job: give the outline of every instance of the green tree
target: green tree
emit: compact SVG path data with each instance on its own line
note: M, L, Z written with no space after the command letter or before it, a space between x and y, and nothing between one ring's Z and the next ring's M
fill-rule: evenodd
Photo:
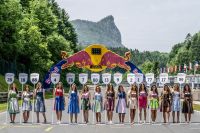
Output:
M141 66L142 71L144 74L152 72L153 68L154 63L153 65L153 63L149 61L145 61Z
M20 20L22 17L22 8L19 0L1 0L0 3L0 58L2 58L9 61L16 61L16 59L18 56L18 52L20 52L22 46L21 45L17 43L17 41L19 38L18 32L20 28Z

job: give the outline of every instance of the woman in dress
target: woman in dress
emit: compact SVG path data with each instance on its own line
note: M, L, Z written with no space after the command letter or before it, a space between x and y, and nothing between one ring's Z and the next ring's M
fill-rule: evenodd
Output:
M90 102L91 96L89 91L89 87L86 85L85 84L82 90L81 97L81 108L83 111L84 122L87 123L89 122L89 110L91 109L91 105Z
M129 100L128 105L130 109L130 121L133 125L134 122L134 118L135 118L136 111L138 104L137 100L138 98L137 90L138 90L136 83L135 85L134 83L131 87L130 92L129 90L128 96Z
M144 123L146 123L146 114L147 102L148 92L147 94L147 89L144 83L142 83L141 85L140 83L139 92L139 111L140 123L142 123L142 109L144 112Z
M171 110L171 100L172 100L171 96L172 98L170 90L168 86L168 85L165 84L163 90L161 94L161 112L163 112L163 115L164 123L168 123L169 121L170 114Z
M16 85L14 82L13 85L12 83L9 91L8 94L8 111L10 115L10 118L11 122L9 123L15 123L15 118L17 113L19 113L19 106L17 96L18 98L18 91L16 87Z
M36 90L35 88L34 93L33 95L35 99L34 106L34 110L36 113L37 119L37 123L40 123L39 117L39 113L42 113L44 119L44 123L46 123L46 118L45 111L46 113L45 102L45 91L42 87L42 85L39 81L36 86Z
M75 123L77 123L77 116L80 111L79 106L79 98L76 84L74 82L71 86L71 89L69 93L68 100L69 98L68 108L68 112L70 115L70 122L73 123L73 114L75 117Z
M155 123L157 115L157 110L159 107L159 99L157 87L156 85L152 85L151 88L150 95L149 93L150 103L151 115L152 123Z
M65 104L64 91L62 82L59 82L54 90L53 94L55 95L54 108L54 109L56 112L57 120L57 124L60 124L61 123L62 113L62 112L64 109Z
M96 86L94 96L93 100L94 99L93 111L96 113L96 121L97 123L101 123L101 113L103 109L103 96L102 95L100 86Z
M118 100L116 108L116 113L120 114L119 115L119 121L120 123L124 123L125 114L126 114L127 101L126 94L122 85L119 85L118 89L118 93L117 98Z
M112 84L109 84L106 91L105 98L106 99L105 104L105 108L107 111L107 117L109 124L112 124L113 113L115 105L115 93L114 88Z
M191 119L191 115L193 112L193 102L192 93L189 85L187 83L184 87L183 92L184 101L183 102L182 113L184 113L185 117L185 121L186 123L190 123Z
M177 84L175 84L174 89L172 93L172 111L173 123L175 123L175 112L176 112L177 117L177 121L176 122L179 123L179 119L180 109L180 94L179 85Z
M24 92L22 94L22 101L23 99L22 103L22 107L23 115L24 123L27 123L29 118L30 112L32 109L31 97L31 93L29 87L29 85L25 85Z

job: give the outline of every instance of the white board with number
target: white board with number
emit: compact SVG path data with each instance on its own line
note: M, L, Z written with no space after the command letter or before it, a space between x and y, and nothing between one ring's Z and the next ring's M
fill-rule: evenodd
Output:
M109 73L105 73L103 74L102 75L102 79L103 83L107 85L108 84L111 82L111 74Z
M14 75L15 77L14 73L6 73L5 76L5 80L7 84L12 84L14 81Z
M71 85L72 84L75 82L75 74L73 73L67 73L66 75L66 79L67 83Z
M100 79L100 75L97 73L92 73L91 76L91 82L95 85L99 83Z
M58 83L60 80L60 74L58 73L51 73L51 81L54 85Z
M83 73L79 74L79 82L82 84L86 84L88 80L88 74L86 73Z
M37 73L32 73L30 76L30 80L32 84L37 84L37 83L39 80L39 74Z
M163 84L167 83L168 81L168 74L166 73L161 73L159 77L160 83Z
M185 73L178 73L177 76L177 81L180 85L181 84L185 83L186 75Z
M131 73L130 73L128 74L127 75L127 82L131 85L135 83L135 74Z
M19 81L21 84L25 84L28 80L28 74L24 73L19 73Z
M114 81L118 86L122 81L122 74L120 73L116 73L113 75Z
M146 81L148 85L152 84L154 81L154 74L152 73L148 73L144 76L146 77Z
M135 76L135 81L137 84L141 84L142 83L144 79L143 80L144 76L142 73L136 73Z

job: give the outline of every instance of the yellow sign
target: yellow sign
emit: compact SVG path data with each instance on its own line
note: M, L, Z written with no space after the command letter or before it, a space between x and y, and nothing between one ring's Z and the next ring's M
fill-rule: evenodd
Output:
M101 62L102 58L105 53L109 51L104 45L96 44L92 44L94 45L91 45L86 48L85 49L85 50L89 55L93 64L94 65L88 66L86 66L86 68L94 72L98 72L103 70L106 69L106 66L103 66L99 65Z

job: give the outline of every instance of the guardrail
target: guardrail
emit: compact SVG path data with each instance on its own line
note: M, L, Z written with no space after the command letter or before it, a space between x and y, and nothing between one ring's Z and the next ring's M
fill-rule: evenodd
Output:
M8 92L0 92L0 103L7 102L8 96ZM18 99L21 99L21 91L19 91L18 94Z

